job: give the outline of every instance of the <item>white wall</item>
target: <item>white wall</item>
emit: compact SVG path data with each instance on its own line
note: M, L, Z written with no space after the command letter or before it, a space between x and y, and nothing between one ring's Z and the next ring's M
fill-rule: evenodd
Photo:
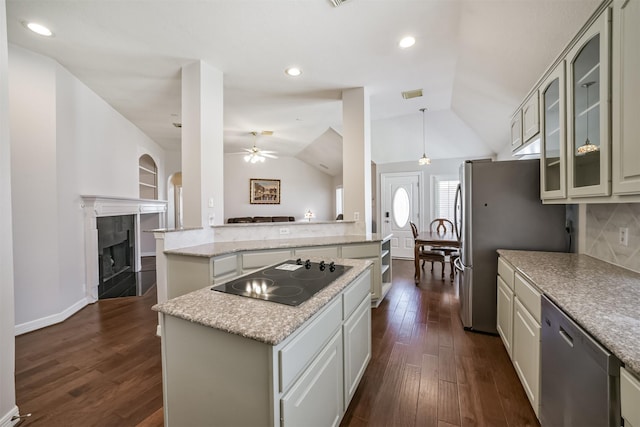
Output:
M0 0L0 237L0 301L0 426L8 426L10 418L17 412L15 396L15 357L14 320L14 283L13 270L12 223L11 183L10 168L9 110L8 69L6 22L6 9L4 0Z
M80 195L94 195L138 198L138 157L145 153L151 155L159 168L159 195L165 196L164 151L156 144L55 61L16 46L9 45L10 132L12 143L12 186L15 292L15 322L17 331L24 332L61 321L85 305L84 220Z
M233 155L225 155L224 161L225 207L224 222L231 217L256 216L293 216L298 220L304 219L304 214L308 208L315 214L315 220L325 221L335 219L333 213L334 197L333 177L322 172L293 157L281 157L277 159L267 159L264 163L256 164L244 163L243 156ZM281 179L281 205L253 205L249 203L249 182L250 178Z

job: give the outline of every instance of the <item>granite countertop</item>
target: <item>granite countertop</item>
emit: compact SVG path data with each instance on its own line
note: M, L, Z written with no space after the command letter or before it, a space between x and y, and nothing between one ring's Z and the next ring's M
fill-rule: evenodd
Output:
M222 242L212 243L195 246L176 249L166 250L164 254L185 255L209 258L230 253L252 250L261 250L291 248L311 246L324 246L346 244L379 242L387 240L391 235L386 236L378 233L374 233L369 235L347 235L297 238L257 240L244 241Z
M583 254L578 254L505 250L498 250L499 254L512 264L520 273L524 275L565 312L622 361L628 369L640 376L640 274L614 265Z
M153 306L153 310L203 325L272 345L276 345L285 339L334 298L373 263L367 260L311 258L311 261L318 262L322 260L326 262L334 261L340 265L353 266L332 283L305 302L296 307L267 301L213 291L210 285L204 288Z

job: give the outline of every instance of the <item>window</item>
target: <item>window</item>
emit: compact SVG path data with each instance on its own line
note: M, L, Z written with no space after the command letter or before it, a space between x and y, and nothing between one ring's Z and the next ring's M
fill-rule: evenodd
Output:
M434 177L434 185L433 192L434 196L433 213L433 218L446 218L453 221L455 208L454 204L456 191L459 184L459 180L448 177Z

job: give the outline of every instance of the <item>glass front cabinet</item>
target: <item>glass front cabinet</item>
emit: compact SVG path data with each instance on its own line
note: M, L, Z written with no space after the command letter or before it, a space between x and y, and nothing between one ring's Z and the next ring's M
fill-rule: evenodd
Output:
M606 9L584 34L566 56L567 94L567 124L568 162L567 181L569 197L605 196L611 195L610 166L609 91L610 10Z
M542 199L566 199L566 119L565 90L565 62L562 61L540 86L540 105L541 151L541 193Z

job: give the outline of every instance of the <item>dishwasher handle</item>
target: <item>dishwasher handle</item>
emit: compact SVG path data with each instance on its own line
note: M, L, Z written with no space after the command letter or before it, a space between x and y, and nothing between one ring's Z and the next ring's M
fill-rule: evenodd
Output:
M559 326L558 334L559 332L559 334L568 345L573 348L574 344L573 342L574 340L572 336L561 326Z

